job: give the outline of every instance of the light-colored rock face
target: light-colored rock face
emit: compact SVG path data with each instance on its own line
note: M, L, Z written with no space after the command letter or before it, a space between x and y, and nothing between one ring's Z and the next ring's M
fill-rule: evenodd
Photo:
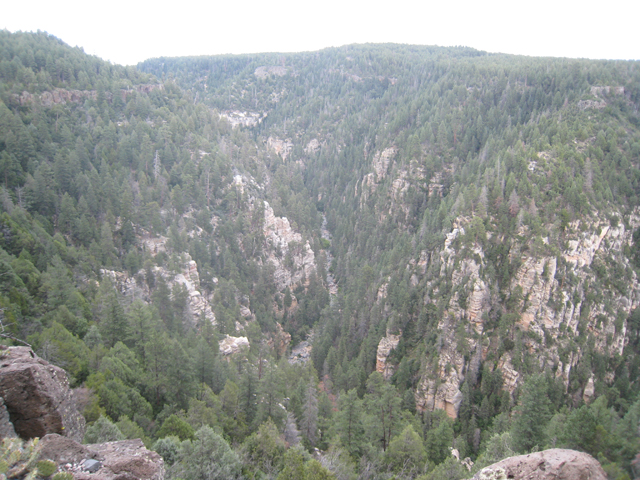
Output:
M166 244L169 237L159 236L142 236L141 241L143 248L153 256L157 255L157 254L162 252L166 252Z
M589 379L583 393L583 399L585 403L590 403L590 401L594 399L593 398L595 393L595 386L593 374Z
M373 158L372 166L375 174L375 178L376 182L380 182L386 175L390 164L393 159L397 153L397 147L390 147L380 152L376 153Z
M518 313L510 330L512 342L523 332L521 344L508 349L497 359L496 366L502 373L503 388L512 394L523 378L517 369L514 355L532 354L541 368L549 368L568 387L572 372L583 354L580 350L567 352L567 346L579 335L589 331L595 341L595 348L607 356L621 354L625 344L626 322L615 319L626 318L639 304L640 286L624 252L626 246L632 245L632 233L640 224L640 216L635 212L614 227L592 216L595 220L571 223L563 234L560 254L549 254L549 238L530 238L526 249L516 250L522 245L513 240L509 259L520 264L505 291L513 297L512 311ZM480 342L490 311L497 301L495 280L485 276L487 261L481 244L470 241L466 234L472 219L460 217L453 223L451 231L446 234L440 251L431 256L439 259L440 276L451 278L452 293L439 324L440 336L437 359L426 368L416 391L416 404L419 409L444 409L453 417L459 405L456 399L473 357L485 358L490 348ZM420 281L427 268L421 254L420 260L414 260L407 266ZM596 284L606 300L592 301L585 307L585 297ZM590 401L596 393L593 376L582 388L585 402ZM459 354L459 332L462 324L464 331L466 358ZM610 280L617 275L626 275L623 288L614 286ZM438 302L438 290L427 291L425 302ZM523 226L517 235L525 239L530 235ZM379 291L378 300L385 301Z
M590 93L596 96L602 96L603 94L610 95L608 94L622 95L626 92L624 86L591 86Z
M376 365L376 371L382 374L386 381L394 374L395 366L387 364L386 360L389 355L397 346L401 338L401 335L388 335L382 338L379 343L377 348Z
M155 277L162 277L171 291L176 284L184 287L188 294L187 307L187 313L193 325L203 315L211 322L215 323L215 315L207 297L201 293L200 281L196 263L187 252L180 255L181 261L181 269L177 274L163 267L153 267L152 271ZM149 303L151 299L151 292L146 282L140 282L126 272L119 272L111 270L101 269L101 275L110 279L120 293L127 297L140 299ZM147 239L145 244L164 245L160 239ZM143 277L147 274L141 269L136 276Z
M457 418L457 414L463 399L463 396L459 388L461 381L461 377L455 369L444 365L442 368L448 372L440 375L447 380L443 383L439 383L435 379L425 376L418 385L415 396L416 400L416 408L420 411L444 410L450 418Z
M443 191L444 187L442 183L442 172L437 172L429 179L428 192L429 196L435 195L442 196Z
M599 480L604 480L608 478L602 467L596 459L586 453L565 449L551 449L535 453L508 458L483 469L474 476L472 480L500 480L504 479L523 480L576 480L580 479Z
M283 160L286 160L290 153L293 147L293 143L288 139L283 140L275 137L269 137L267 140L267 146L273 150L277 154L281 156Z
M512 358L510 353L505 353L500 359L497 368L502 372L503 382L503 387L511 393L514 391L517 386L520 379L520 373L514 369L511 362Z
M286 75L290 70L290 68L282 66L260 66L254 71L254 75L258 78L263 80L270 76L277 76L281 77Z
M543 257L539 259L528 258L523 261L521 266L517 272L513 284L514 287L519 286L522 290L522 296L528 298L527 305L521 315L521 323L527 330L536 318L544 318L545 328L549 323L553 323L554 314L547 304L552 288L557 266L557 262L555 257Z
M194 319L199 318L204 314L204 317L210 321L215 323L215 316L207 297L200 292L200 280L196 262L191 259L190 255L184 254L186 258L182 272L170 278L168 283L176 284L180 284L184 286L188 293L188 308L189 312Z
M305 148L305 153L310 154L314 154L318 152L320 150L321 146L320 142L316 139L312 139L307 145Z
M265 116L264 114L258 112L240 111L226 111L219 114L220 118L224 119L231 124L232 128L240 127L252 127L256 126L261 123Z
M271 248L268 249L269 253L266 261L272 264L275 268L274 276L277 287L281 291L288 287L304 284L317 269L315 255L308 241L303 244L301 234L293 230L287 218L275 216L272 208L265 200L264 205L264 228L263 232L267 243Z
M231 355L237 353L246 348L249 348L250 344L247 337L233 337L228 335L220 341L219 346L221 354L226 355Z
M307 363L311 357L312 347L309 341L304 341L292 348L291 353L288 359L290 364Z

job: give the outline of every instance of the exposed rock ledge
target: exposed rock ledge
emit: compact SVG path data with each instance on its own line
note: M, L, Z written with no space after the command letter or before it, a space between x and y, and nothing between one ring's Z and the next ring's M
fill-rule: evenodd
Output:
M241 349L250 347L250 343L247 337L235 337L227 335L224 339L219 342L220 353L224 355L230 355L239 352Z
M82 445L69 439L52 434L44 437L38 445L40 451L39 458L52 460L60 466L60 470L72 472L75 480L163 480L165 472L163 458L154 451L147 450L140 439L111 442L99 444ZM99 462L98 469L93 473L82 471L80 466L84 460L95 460Z
M525 455L510 457L483 469L474 476L472 480L505 480L509 479L518 480L532 479L541 480L572 480L576 479L601 480L607 480L607 476L598 461L586 453L565 449L552 449Z

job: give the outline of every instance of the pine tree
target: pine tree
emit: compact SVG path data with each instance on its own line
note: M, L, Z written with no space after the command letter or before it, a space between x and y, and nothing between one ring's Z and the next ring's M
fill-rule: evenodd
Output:
M284 436L286 442L291 446L296 446L301 442L300 433L298 429L296 420L295 415L291 412L287 412L287 416L285 421Z
M115 292L110 292L107 297L100 324L102 337L106 347L113 347L118 341L125 340L128 325L127 318Z
M511 429L511 433L515 450L522 453L526 453L536 446L541 447L545 445L545 429L547 424L551 417L550 406L550 402L547 395L545 378L541 375L537 375L529 378L523 386L520 404L518 405Z
M338 403L339 409L335 416L334 428L340 437L343 445L352 456L360 456L364 447L363 441L364 433L362 414L362 401L358 398L356 389L352 389L347 392L341 394Z
M318 410L318 404L317 389L313 377L310 381L305 393L302 422L301 426L303 435L312 447L315 446L317 438Z

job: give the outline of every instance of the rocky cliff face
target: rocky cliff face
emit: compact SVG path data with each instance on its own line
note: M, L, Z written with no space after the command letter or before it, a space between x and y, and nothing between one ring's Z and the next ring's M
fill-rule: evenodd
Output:
M437 258L440 276L451 279L452 290L439 326L441 336L437 363L425 370L416 392L416 403L419 409L445 409L450 416L455 417L462 398L460 387L473 363L473 358L486 360L488 354L499 355L495 363L501 371L505 389L512 393L521 381L521 375L514 365L522 360L523 353L534 356L540 367L550 367L568 388L572 372L583 354L580 339L588 333L595 339L594 349L608 357L621 354L626 341L626 317L640 304L640 285L625 253L633 246L632 232L640 225L638 211L614 224L595 215L589 219L569 224L563 233L551 226L547 230L557 237L532 236L524 226L519 230L517 239L499 239L509 243L508 262L517 266L505 293L513 324L504 326L503 338L497 338L495 330L491 345L484 335L491 310L498 304L496 283L484 274L489 266L483 241L474 233L471 218L459 218L446 238ZM592 376L582 388L584 398L591 398L599 381ZM434 303L438 300L439 288L434 282L424 301ZM413 268L418 279L425 272L414 263ZM517 336L522 343L522 349L513 348Z
M191 319L191 323L195 324L197 319L204 315L210 321L215 322L215 315L211 307L209 298L202 293L197 265L188 253L179 254L180 262L180 268L177 272L164 267L153 266L152 273L156 278L161 277L165 280L170 290L177 285L184 287L188 294L188 314ZM125 272L119 272L111 270L101 269L101 275L110 279L121 294L133 298L139 298L146 302L150 301L151 292L147 282L139 280L146 277L146 271L140 270L134 277ZM165 250L162 238L146 239L145 246L150 245L153 252L158 253Z
M275 268L274 278L278 289L281 291L288 287L306 284L312 273L316 271L315 255L308 241L304 242L301 234L294 231L286 217L276 217L269 203L264 201L264 235L268 248L268 256L266 261L272 264Z
M226 111L220 113L220 118L227 120L231 124L232 128L241 127L252 127L256 126L261 123L265 116L261 113L256 112L238 111Z
M266 142L268 147L273 150L277 154L281 156L284 161L290 154L294 146L290 139L285 139L285 140L274 137L269 137Z
M401 338L401 335L393 335L387 334L387 336L383 337L380 341L377 348L376 363L376 371L382 374L387 381L393 374L395 370L394 365L390 364L386 361L392 350L396 348Z

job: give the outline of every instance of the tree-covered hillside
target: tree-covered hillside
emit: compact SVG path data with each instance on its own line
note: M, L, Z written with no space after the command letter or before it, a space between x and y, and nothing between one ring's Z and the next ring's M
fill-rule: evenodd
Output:
M499 56L469 49L388 45L349 46L309 53L151 59L133 68L113 65L69 47L51 35L0 32L0 300L5 343L30 342L38 354L68 370L89 422L88 441L140 436L165 457L171 478L286 478L466 478L479 468L510 454L554 445L580 449L598 457L613 479L634 475L631 462L640 450L638 381L638 241L640 222L640 63ZM450 455L451 447L476 463L471 471ZM198 463L204 454L214 460L209 466Z

